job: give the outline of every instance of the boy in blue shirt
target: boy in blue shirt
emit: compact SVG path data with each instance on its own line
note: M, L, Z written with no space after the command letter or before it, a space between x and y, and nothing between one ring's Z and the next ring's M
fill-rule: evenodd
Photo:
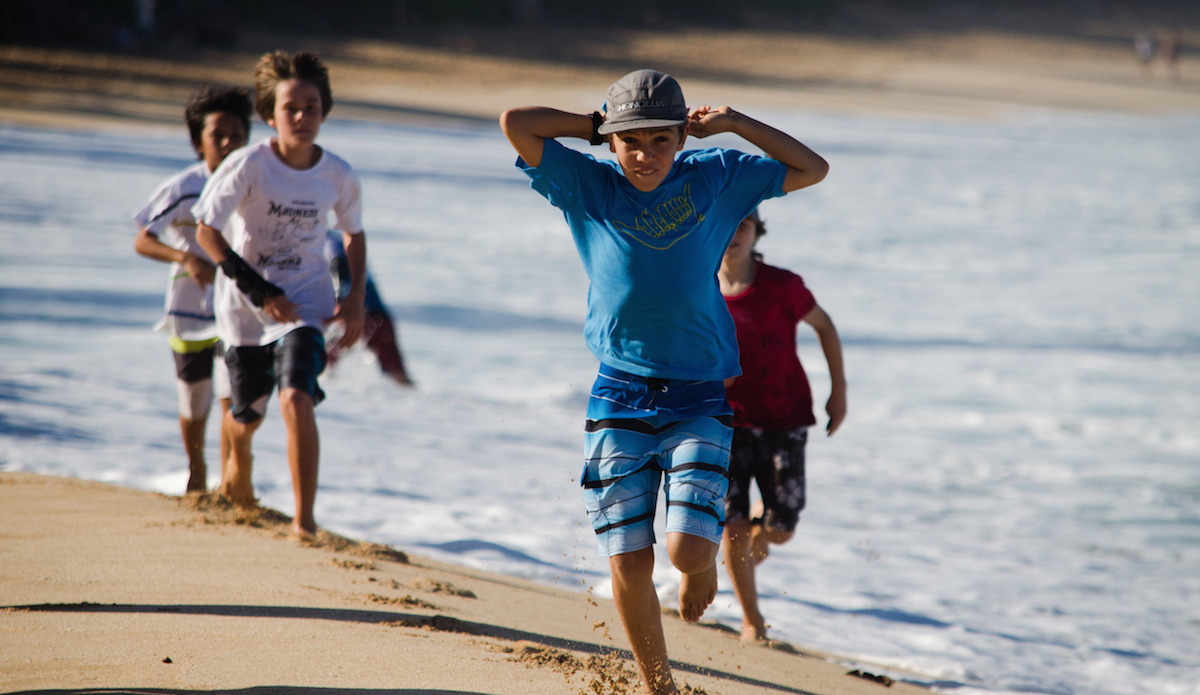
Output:
M717 283L717 270L735 228L763 200L820 182L828 172L828 163L794 138L725 106L688 109L677 81L653 69L631 72L609 88L605 114L578 115L544 107L515 108L501 115L501 127L520 156L516 163L532 180L531 186L564 212L590 282L584 338L601 365L588 405L582 487L601 553L609 557L615 602L643 678L654 695L678 692L672 680L654 584L653 523L660 479L665 475L667 549L672 562L682 573L679 597L681 617L697 622L717 592L716 560L722 533L732 421L722 382L740 374L735 328ZM717 148L690 151L676 159L689 135L701 138L724 132L734 133L766 152L766 157ZM576 137L598 144L607 141L618 161L599 161L558 144L558 137Z

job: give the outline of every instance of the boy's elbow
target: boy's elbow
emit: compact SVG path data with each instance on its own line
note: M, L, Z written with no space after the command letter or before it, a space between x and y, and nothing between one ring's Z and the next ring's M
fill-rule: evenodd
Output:
M539 166L545 139L534 133L539 122L534 114L534 110L529 107L510 109L502 113L499 120L502 131L510 143L527 165L534 167Z
M146 255L148 246L148 237L150 233L143 229L139 231L134 240L133 246L136 253L140 255Z
M500 115L499 124L503 133L507 136L511 137L513 133L519 129L520 117L520 109L510 109L505 111Z
M818 156L811 169L812 184L818 183L824 180L828 174L830 169L829 163L825 159Z
M789 168L785 179L783 188L784 192L790 192L820 183L827 175L829 171L829 165L823 158L819 158L810 165L803 169Z
M213 250L218 248L222 245L216 241L220 237L220 233L215 229L203 223L198 223L196 233L196 242L207 252L212 255Z

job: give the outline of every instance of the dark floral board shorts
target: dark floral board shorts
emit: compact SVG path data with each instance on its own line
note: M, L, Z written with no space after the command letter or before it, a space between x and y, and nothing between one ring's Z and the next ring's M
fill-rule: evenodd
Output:
M791 430L776 430L766 431L736 426L733 433L729 487L726 503L726 520L747 519L771 529L790 532L795 529L806 500L805 465L805 453L807 438L807 426ZM751 480L756 482L762 497L764 509L762 519L750 519L750 492Z

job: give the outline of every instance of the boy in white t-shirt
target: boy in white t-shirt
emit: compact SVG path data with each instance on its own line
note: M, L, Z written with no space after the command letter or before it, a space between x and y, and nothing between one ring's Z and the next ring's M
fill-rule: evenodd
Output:
M345 161L315 144L315 139L333 103L327 70L315 53L274 52L264 55L257 66L255 110L278 135L231 155L213 175L192 211L199 223L197 239L221 269L215 285L218 334L226 345L226 363L230 372L233 405L228 421L233 446L229 473L220 490L242 509L256 507L251 480L251 440L262 421L271 391L278 384L296 505L293 531L302 537L317 532L313 512L318 477L319 439L313 407L325 397L316 380L327 362L322 329L330 321L344 322L345 329L339 345L352 346L362 334L366 247L362 231L360 186L354 171ZM338 304L324 251L329 212L333 211L342 234L353 283L349 294Z
M201 161L169 178L151 196L147 204L133 215L139 230L134 246L139 255L171 264L165 304L166 315L159 327L168 331L176 368L181 433L189 465L188 493L206 491L205 433L214 390L224 413L230 409L230 389L212 307L212 287L215 270L210 258L196 243L196 222L190 210L213 171L230 153L246 144L253 109L247 89L205 87L197 92L185 107L185 118L193 146ZM222 426L221 453L222 473L229 458L229 436Z

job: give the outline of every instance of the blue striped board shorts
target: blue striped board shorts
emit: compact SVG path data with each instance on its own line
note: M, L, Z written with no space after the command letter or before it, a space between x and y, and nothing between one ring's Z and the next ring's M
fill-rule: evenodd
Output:
M656 541L653 527L660 483L666 496L666 531L703 537L719 545L723 530L732 431L732 414L722 382L655 379L637 376L602 365L589 399L585 438L585 464L581 480L587 509L601 554L610 557L652 546Z

